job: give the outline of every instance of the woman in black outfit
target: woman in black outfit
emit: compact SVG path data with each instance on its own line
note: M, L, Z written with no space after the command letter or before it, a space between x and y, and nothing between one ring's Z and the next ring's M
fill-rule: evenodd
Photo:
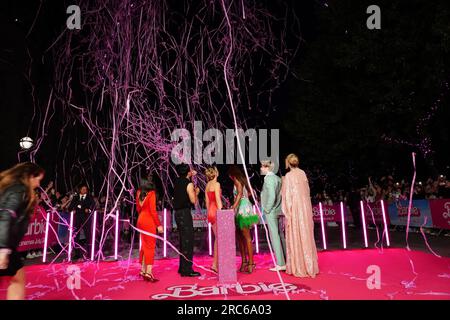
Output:
M21 300L25 298L25 274L22 261L17 250L18 245L26 233L30 217L33 213L36 202L35 189L39 187L45 173L43 169L37 165L32 163L20 163L13 167L0 173L0 280L9 281L8 285L7 296L7 300Z

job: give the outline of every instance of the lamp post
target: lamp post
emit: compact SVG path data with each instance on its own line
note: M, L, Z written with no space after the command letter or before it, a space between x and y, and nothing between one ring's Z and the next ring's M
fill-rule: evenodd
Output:
M22 150L28 150L33 147L34 143L33 144L33 139L32 139L29 137L23 137L22 139L21 137L19 144Z

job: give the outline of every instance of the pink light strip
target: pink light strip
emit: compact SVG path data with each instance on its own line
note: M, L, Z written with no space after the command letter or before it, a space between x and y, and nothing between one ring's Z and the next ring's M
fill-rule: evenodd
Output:
M209 254L211 257L212 253L212 227L211 223L208 223L208 236L209 250Z
M362 219L363 229L365 245L366 249L368 246L367 231L366 227L365 214L363 201L360 201L361 215Z
M116 217L115 234L115 252L114 259L117 260L118 258L118 249L119 231L119 212L117 209L116 213Z
M345 224L344 209L343 203L341 200L340 204L341 216L341 225L342 229L343 245L344 249L348 248L347 247L346 238Z
M323 213L322 203L320 201L319 203L320 216L321 222L322 237L323 241L323 249L326 250L327 250L327 246L325 232L324 220Z
M256 252L258 255L259 251L259 245L258 230L257 228L258 224L255 224L254 229L255 229L254 233L255 231L255 238Z
M46 261L47 254L48 236L49 228L50 212L47 212L46 219L45 240L44 238L44 242L43 257L43 263L47 262Z
M74 213L73 210L70 214L70 218L69 233L69 241L68 256L68 260L70 263L71 259L72 248L73 234L73 223Z
M384 232L386 236L387 247L388 246L390 246L389 232L387 223L386 219L386 215L385 211L384 202L385 201L381 200L382 213L383 217L384 228Z
M255 239L256 253L259 254L259 243L258 230L257 228L258 224L255 224ZM254 204L253 206L253 210L254 214L257 214L256 209Z
M168 209L164 208L163 217L163 222L164 232L163 236L164 240L163 249L163 256L166 257L167 257L167 210Z
M94 258L95 246L96 230L97 216L97 211L94 211L94 216L93 220L92 233L91 252L91 259L93 262Z

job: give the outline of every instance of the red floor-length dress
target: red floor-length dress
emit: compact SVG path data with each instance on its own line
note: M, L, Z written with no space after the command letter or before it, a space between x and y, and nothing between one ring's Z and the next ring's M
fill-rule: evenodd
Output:
M215 191L208 191L207 194L207 196L209 200L209 206L207 214L208 222L212 224L213 226L216 222L217 210L218 209L217 207Z
M148 193L142 203L139 199L140 195L140 190L138 190L136 197L137 210L139 214L137 225L138 228L145 231L157 235L157 227L161 225L157 212L156 207L156 194L154 190L148 192ZM145 234L141 234L142 246L140 252L140 263L144 262L147 265L152 265L154 260L154 256L156 243L156 238Z

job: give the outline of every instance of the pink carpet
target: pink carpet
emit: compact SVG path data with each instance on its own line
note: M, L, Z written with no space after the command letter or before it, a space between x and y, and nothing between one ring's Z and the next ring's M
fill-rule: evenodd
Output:
M269 254L255 256L257 267L254 273L250 275L238 273L238 285L227 288L217 285L217 277L213 274L202 271L202 276L198 278L182 278L177 273L178 259L170 259L156 260L154 274L160 281L156 283L143 282L138 275L140 266L135 262L104 262L97 264L88 263L73 265L79 267L81 277L79 289L69 290L67 284L68 278L66 271L70 264L38 265L26 267L27 279L27 299L59 300L64 299L190 299L237 299L241 300L248 299L262 300L271 299L286 299L285 293L275 290L282 287L276 273L267 270L271 265ZM450 299L450 258L439 258L427 253L413 251L409 252L405 249L363 250L331 251L319 253L319 265L321 272L315 279L305 278L298 278L282 273L282 277L289 291L290 298L294 300L329 299ZM372 265L379 267L381 279L381 289L368 289L367 280L371 273L367 273L367 268ZM195 263L205 266L210 266L211 257L197 257ZM0 298L4 300L5 290L3 286L0 292ZM241 260L237 258L236 261L238 266Z

